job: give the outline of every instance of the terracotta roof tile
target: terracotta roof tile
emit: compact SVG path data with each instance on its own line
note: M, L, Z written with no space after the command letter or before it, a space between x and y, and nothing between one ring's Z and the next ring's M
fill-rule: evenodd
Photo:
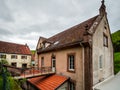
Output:
M60 86L61 85L68 80L68 78L64 76L57 75L53 75L45 78L43 77L38 77L27 80L41 90L54 90Z
M26 45L24 45L13 43L8 42L0 41L0 53L4 53L17 54L21 54L30 55L28 54L32 55L31 54L29 47Z
M40 52L48 51L56 48L61 47L64 45L65 46L69 44L70 44L80 41L84 41L84 33L86 32L85 28L86 24L88 27L86 28L90 29L90 28L93 24L99 15L96 16L85 21L73 27L66 30L51 37L45 40L46 41L50 41L55 42L48 47L47 48L38 50L38 54ZM57 43L55 46L56 41Z

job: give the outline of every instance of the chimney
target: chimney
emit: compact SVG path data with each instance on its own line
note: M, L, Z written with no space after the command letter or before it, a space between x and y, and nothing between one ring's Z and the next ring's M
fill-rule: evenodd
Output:
M104 16L106 13L107 15L106 11L106 7L104 3L106 2L103 0L101 2L102 4L99 10L99 12L100 16Z

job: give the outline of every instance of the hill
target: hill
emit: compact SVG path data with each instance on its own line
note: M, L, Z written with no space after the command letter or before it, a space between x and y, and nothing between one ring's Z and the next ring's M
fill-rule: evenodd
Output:
M34 55L36 51L37 50L31 50L32 55Z
M114 50L114 70L115 74L119 72L120 70L120 30L117 31L112 34L112 38Z
M120 52L116 52L118 53L114 53L114 70L115 74L119 72L120 70Z
M112 38L114 49L115 52L120 52L120 30L117 31L112 34Z

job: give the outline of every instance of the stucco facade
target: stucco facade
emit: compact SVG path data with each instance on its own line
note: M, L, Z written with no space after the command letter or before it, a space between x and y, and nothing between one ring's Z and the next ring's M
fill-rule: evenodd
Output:
M16 67L23 68L21 67L25 68L29 68L31 64L31 52L28 45L26 43L25 45L13 43L11 42L0 41L0 61L1 59L8 60L6 61L10 64L9 65Z
M20 67L21 68L23 64L26 64L26 67L29 68L31 64L31 55L25 55L15 54L10 54L2 53L2 55L6 55L5 61L6 60L7 60L10 66L11 64L12 66L12 63L17 67ZM14 55L18 57L16 58L11 58L12 55ZM20 58L23 56L27 57L25 58ZM17 65L15 65L15 64L16 64Z
M41 54L37 57L39 57L38 62L40 68L41 66L41 58L44 57L44 66L42 67L47 67L51 66L52 62L52 56L53 54L56 58L56 62L55 66L56 74L63 75L70 77L72 81L76 84L76 90L83 90L84 86L83 81L84 83L83 78L84 80L83 71L83 64L84 66L83 61L83 57L84 59L83 54L83 49L80 45L79 47L73 48L62 50L52 52L48 53ZM68 65L67 59L67 55L73 53L75 54L75 72L71 72L67 70L67 66L68 68L67 63Z
M92 54L93 60L93 84L95 85L100 82L112 76L113 74L114 76L113 65L113 47L112 43L111 38L109 27L109 26L106 16L104 16L95 32L93 36L93 47L92 45L93 49L93 56ZM107 36L108 40L108 46L104 46L104 33ZM101 60L102 67L100 67L100 61L98 60L102 59Z

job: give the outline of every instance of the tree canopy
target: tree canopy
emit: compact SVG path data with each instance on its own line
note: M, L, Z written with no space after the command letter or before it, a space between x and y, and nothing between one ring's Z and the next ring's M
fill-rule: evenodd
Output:
M114 48L115 53L116 52L120 52L120 30L117 31L112 34L112 40Z

